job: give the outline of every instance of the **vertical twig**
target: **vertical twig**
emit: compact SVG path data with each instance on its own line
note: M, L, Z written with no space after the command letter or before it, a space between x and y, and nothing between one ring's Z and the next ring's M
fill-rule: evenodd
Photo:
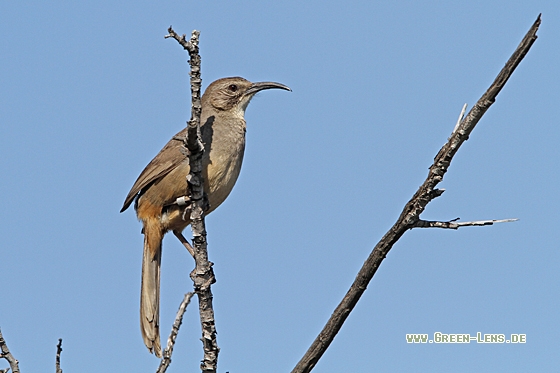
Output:
M457 121L452 133L452 135L454 134L459 127L459 126L464 118L464 115L466 111L467 107L467 103L466 102L463 106Z
M217 344L215 322L212 302L213 298L210 285L216 282L211 263L208 259L206 233L204 215L207 205L207 200L204 190L204 181L202 175L202 158L204 147L200 137L201 95L201 60L198 47L200 33L194 29L188 42L185 35L180 36L170 27L166 38L171 37L178 41L189 54L191 92L192 96L192 109L191 118L188 123L185 145L188 150L189 156L190 173L187 177L188 189L188 195L191 201L190 210L190 218L193 235L193 241L194 257L196 265L190 276L194 283L194 287L199 299L199 310L202 329L202 340L204 352L204 357L201 363L201 371L206 372L215 372L217 368L217 361L219 349Z
M62 373L62 370L60 366L60 358L62 350L62 339L60 338L58 343L57 345L56 364L56 373Z
M442 194L443 190L436 188L447 171L454 156L460 147L468 138L473 129L484 114L494 102L498 94L537 38L536 33L541 22L540 14L537 19L489 88L472 108L437 154L429 171L429 175L412 198L405 206L397 221L374 248L358 273L352 285L308 350L292 371L292 373L309 373L317 363L336 335L364 292L377 270L389 251L405 232L411 228L426 226L426 222L420 221L420 215L424 210L429 202ZM433 227L441 227L435 223Z
M10 352L8 348L7 344L2 335L1 330L0 331L0 358L3 358L7 360L10 365L11 368L13 373L20 373L19 369L18 360L14 358L14 357Z

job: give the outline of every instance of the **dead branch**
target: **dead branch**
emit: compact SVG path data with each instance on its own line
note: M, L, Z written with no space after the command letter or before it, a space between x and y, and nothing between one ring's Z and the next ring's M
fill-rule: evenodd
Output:
M216 282L212 267L213 263L208 260L206 233L204 215L207 205L207 200L204 190L204 181L202 175L202 158L204 147L200 137L201 95L201 60L198 47L200 32L193 30L190 41L186 41L186 35L179 37L170 26L166 38L172 37L180 43L189 54L191 92L192 96L191 118L188 123L188 131L184 142L188 152L190 172L187 178L188 187L189 207L191 226L193 234L193 248L195 263L195 269L191 272L190 276L194 283L194 287L199 299L199 310L202 329L202 338L204 353L204 357L201 363L201 371L206 372L215 372L217 368L217 361L219 350L217 343L214 314L212 302L213 298L210 285ZM183 236L181 242L186 241Z
M397 221L376 245L357 275L349 290L331 316L323 329L305 354L292 371L292 373L306 373L311 371L328 347L357 303L382 261L393 246L407 230L421 226L425 223L419 223L421 214L429 202L442 194L443 190L435 188L441 182L450 165L452 159L460 147L467 139L479 120L494 102L496 97L523 58L528 52L537 37L536 33L541 22L540 14L537 19L489 88L473 107L465 118L461 120L459 126L455 129L447 142L437 154L431 167L427 178L404 208ZM473 225L487 225L485 224L469 224Z
M62 370L60 366L60 358L62 350L62 339L59 339L59 341L57 345L56 364L56 373L62 373Z
M181 303L174 323L169 337L167 343L167 345L163 352L163 356L157 371L155 373L165 373L167 369L171 362L171 357L173 350L174 345L181 325L184 314L189 303L194 293L190 292L184 295L184 297Z
M453 229L457 229L461 227L470 226L483 226L492 225L496 223L500 223L511 222L517 221L519 219L512 219L490 220L473 221L463 222L458 222L457 219L449 221L428 221L420 219L416 222L413 228L436 228Z
M7 344L2 335L1 330L0 331L0 358L3 358L7 360L13 373L20 373L19 369L18 360L14 358L14 357L9 350Z

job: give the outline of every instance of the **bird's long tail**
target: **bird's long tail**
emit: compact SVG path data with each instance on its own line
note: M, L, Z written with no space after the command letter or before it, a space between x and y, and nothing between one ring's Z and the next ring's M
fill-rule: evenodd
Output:
M141 294L140 320L142 336L146 347L158 357L162 357L159 328L159 310L160 288L160 271L162 247L162 232L158 229L152 229L145 225L144 229L144 243L142 269Z

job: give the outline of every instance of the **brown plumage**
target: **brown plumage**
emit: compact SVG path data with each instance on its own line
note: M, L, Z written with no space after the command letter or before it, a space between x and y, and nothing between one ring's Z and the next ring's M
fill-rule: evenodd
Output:
M143 222L144 245L142 269L140 320L143 339L148 349L161 358L161 348L159 332L159 298L161 253L163 236L169 231L179 233L191 222L182 218L185 207L180 207L175 203L177 198L187 195L186 177L190 170L187 157L182 149L186 128L172 138L142 172L125 199L121 212L125 211L135 199L136 216ZM240 77L220 79L210 84L202 97L201 134L205 149L203 157L203 168L204 184L209 203L208 214L221 204L230 193L240 172L245 146L245 128L244 112L252 97L261 90L275 88L290 90L287 86L277 83L268 82L252 83Z

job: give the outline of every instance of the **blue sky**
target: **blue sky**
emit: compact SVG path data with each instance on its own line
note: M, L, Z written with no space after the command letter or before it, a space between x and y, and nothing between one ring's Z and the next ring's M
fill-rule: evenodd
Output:
M143 347L138 319L142 238L133 210L118 214L124 199L139 173L171 136L184 126L190 114L187 55L175 41L163 39L170 24L181 34L200 29L203 85L225 76L242 76L253 81L279 81L294 90L261 92L247 108L247 147L241 176L228 200L207 218L210 254L218 281L213 287L220 354L220 372L288 372L297 363L347 290L372 247L395 221L401 209L425 178L430 163L451 132L464 102L472 106L493 80L540 12L544 13L538 40L458 154L441 185L447 192L429 205L422 218L466 220L520 218L519 222L456 231L419 229L407 232L388 255L358 305L313 372L377 371L486 372L556 371L558 364L559 259L557 218L560 147L559 111L560 5L557 1L359 1L207 2L24 1L0 3L0 141L2 209L0 213L1 263L0 327L24 373L53 369L57 338L63 338L62 368L67 372L155 371L159 361ZM164 240L161 317L163 336L167 336L183 294L191 289L192 259L172 235ZM197 310L193 302L185 317L169 372L197 371L202 354ZM405 333L526 333L527 344L406 344Z

